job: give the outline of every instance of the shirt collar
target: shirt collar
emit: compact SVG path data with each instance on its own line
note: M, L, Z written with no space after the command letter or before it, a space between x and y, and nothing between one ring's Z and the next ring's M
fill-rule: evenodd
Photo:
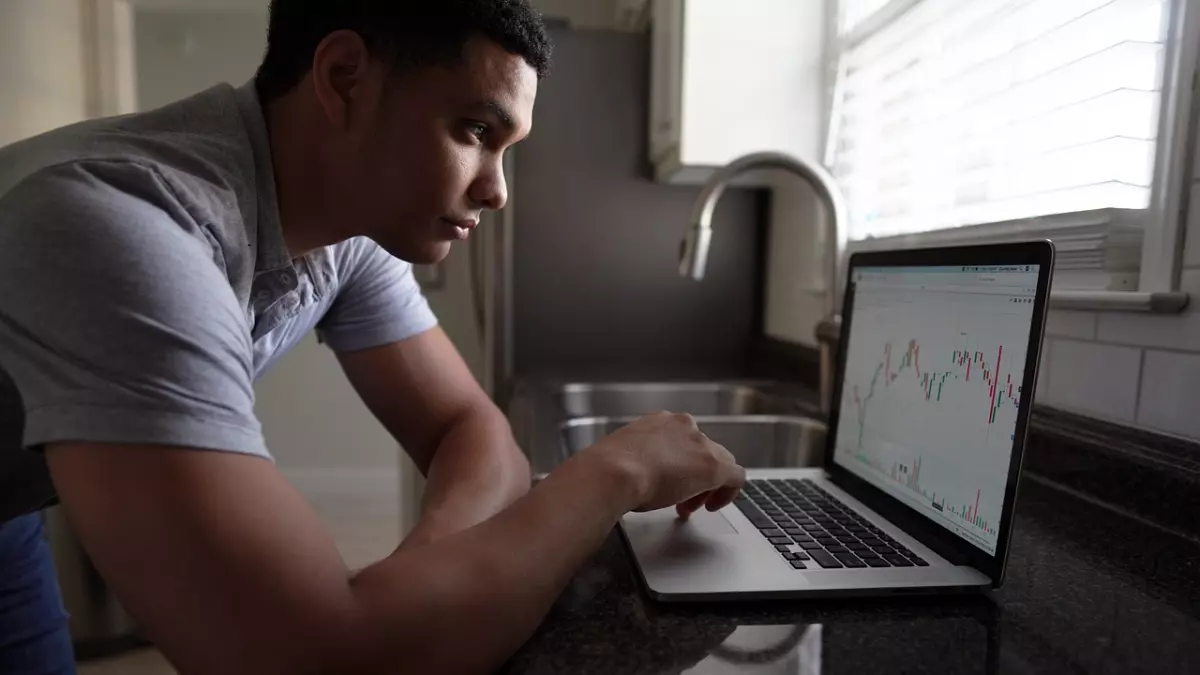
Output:
M253 79L235 90L237 104L242 115L254 158L257 199L256 247L255 274L292 266L292 260L284 239L280 219L270 142L263 108Z

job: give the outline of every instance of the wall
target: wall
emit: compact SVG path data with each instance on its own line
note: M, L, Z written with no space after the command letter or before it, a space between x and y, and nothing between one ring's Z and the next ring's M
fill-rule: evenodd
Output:
M0 4L0 132L0 146L60 126L81 120L87 116L87 100L84 71L84 18L80 0L2 0Z
M614 27L616 15L616 6L614 0L533 0L532 3L546 18L565 19L575 28L605 29Z
M606 29L615 27L618 9L637 4L631 0L532 0L533 6L549 18L565 19L578 28L595 28ZM139 8L196 11L215 11L220 12L248 10L257 11L265 10L270 0L133 0ZM32 0L2 0L6 2L26 2L33 5ZM59 3L63 0L51 0Z
M252 77L261 59L266 40L267 18L263 11L212 11L141 8L136 11L134 20L137 61L137 87L139 108L143 110L155 108L191 95L204 88L222 82L240 85Z
M719 203L714 219L715 239L708 277L700 284L677 275L678 243L699 188L652 183L646 161L649 44L647 35L620 32L555 29L556 72L541 85L532 135L516 150L514 192L514 352L517 377L630 378L666 378L739 373L754 331L757 280L758 208L753 192L732 189Z

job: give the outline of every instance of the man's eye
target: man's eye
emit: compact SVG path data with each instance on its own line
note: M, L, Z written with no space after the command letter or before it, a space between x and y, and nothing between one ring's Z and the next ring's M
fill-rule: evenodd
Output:
M468 123L467 128L468 133L481 141L488 130L485 124L479 123Z

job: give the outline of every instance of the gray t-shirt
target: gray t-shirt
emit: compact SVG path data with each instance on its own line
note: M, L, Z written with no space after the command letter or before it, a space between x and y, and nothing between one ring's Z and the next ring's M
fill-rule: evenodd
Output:
M407 263L392 257L367 238L354 238L292 260L282 238L267 128L252 83L239 88L221 85L158 110L77 124L0 149L0 521L53 503L54 495L40 446L57 441L136 443L192 447L270 457L253 410L253 381L315 326L322 341L336 351L358 350L402 340L432 328L436 322Z

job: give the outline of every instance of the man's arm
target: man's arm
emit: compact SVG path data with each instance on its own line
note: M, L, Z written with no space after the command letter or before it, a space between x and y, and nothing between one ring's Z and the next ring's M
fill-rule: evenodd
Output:
M680 502L698 492L711 491L710 508L729 503L745 476L726 451L703 437L687 416L659 415L638 421L571 459L497 517L421 547L401 549L352 577L313 512L270 462L247 455L163 447L75 443L53 444L47 451L52 475L71 522L96 566L128 610L182 674L269 674L478 673L494 668L528 637L580 563L602 542L621 514L633 508L659 508Z
M399 342L375 348L339 353L339 361L353 386L373 413L402 445L426 477L422 517L404 545L419 545L465 529L497 514L530 489L530 466L515 442L508 421L478 384L443 330L437 327Z

